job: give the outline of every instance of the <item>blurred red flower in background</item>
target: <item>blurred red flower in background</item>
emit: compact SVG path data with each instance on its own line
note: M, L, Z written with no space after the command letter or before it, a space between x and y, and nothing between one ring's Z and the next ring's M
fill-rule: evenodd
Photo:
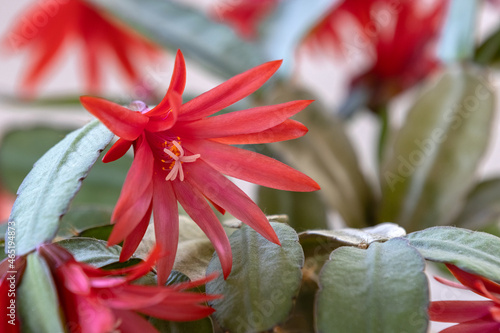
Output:
M447 267L460 283L456 283L439 277L434 278L444 284L457 288L470 290L482 296L491 299L482 301L435 301L431 303L429 310L430 320L439 322L460 323L440 331L442 333L492 333L500 331L500 285L483 277L466 272L453 265L447 264Z
M355 52L364 55L371 55L373 63L369 69L351 80L351 91L362 90L366 95L364 102L373 110L386 104L389 99L416 84L433 72L440 65L435 53L435 46L439 37L448 5L448 0L430 1L400 0L345 0L331 9L310 31L304 39L303 44L306 49L315 53L329 53L333 55L342 55L345 60L351 59ZM231 25L245 38L254 38L260 21L273 10L279 0L264 0L260 1L240 0L232 3L218 5L214 11L214 16Z
M3 48L13 51L20 49L29 49L30 61L21 85L25 94L30 97L34 94L36 89L41 85L42 79L48 77L51 70L57 68L59 58L63 51L79 43L81 52L71 48L72 52L81 53L83 65L82 72L86 81L86 92L96 92L101 89L102 81L102 70L115 58L119 67L131 84L137 84L140 78L137 59L153 59L159 55L160 50L157 46L140 36L129 28L115 21L83 0L54 1L45 0L38 1L16 20L14 25L4 38L2 44Z
M351 93L358 90L366 92L365 102L368 107L375 111L381 106L385 105L391 98L421 81L434 71L439 65L435 47L439 37L448 5L448 0L436 1L429 7L429 2L408 0L395 1L391 0L366 0L360 1L346 0L328 14L309 34L305 40L305 45L311 49L316 50L320 49L344 55L346 59L352 58L355 52L362 54L371 54L375 61L368 70L351 80ZM347 110L348 114L354 110Z
M151 110L142 102L133 102L130 109L99 98L85 96L80 99L84 107L103 122L108 128L120 138L103 159L104 163L113 161L123 156L133 144L134 150L134 160L126 179L111 220L115 225L108 241L112 245L124 241L120 260L125 260L133 254L146 231L153 212L156 240L165 252L158 264L159 283L164 283L174 263L179 234L177 201L208 236L218 253L225 278L229 275L232 265L231 247L227 235L209 203L222 213L226 210L236 218L250 226L271 242L281 244L263 212L249 197L223 174L264 186L291 191L312 191L320 189L318 184L302 173L276 160L251 151L231 146L229 144L256 144L289 140L305 135L307 128L302 124L289 118L309 105L311 101L300 100L276 105L258 107L209 117L251 94L263 85L280 67L281 61L268 62L240 74L184 104L181 104L186 78L184 58L178 51L170 86L163 100Z
M259 23L273 10L279 1L280 0L237 0L235 1L223 1L212 9L212 16L215 20L223 22L233 27L240 36L246 39L254 39L257 35Z
M314 50L320 49L344 55L347 60L352 57L354 52L365 54L373 53L374 63L367 71L351 80L351 92L360 89L367 92L366 105L374 110L384 105L394 96L416 84L433 72L439 65L435 47L441 30L448 5L448 0L436 1L430 7L428 2L409 0L366 0L362 1L346 0L328 14L308 35L305 40L305 46Z

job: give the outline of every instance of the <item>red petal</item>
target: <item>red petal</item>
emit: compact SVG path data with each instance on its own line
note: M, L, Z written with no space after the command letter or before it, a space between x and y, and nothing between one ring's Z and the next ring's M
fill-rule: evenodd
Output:
M308 130L306 126L299 122L291 119L288 119L279 125L273 127L258 133L236 135L213 139L211 140L226 144L258 144L284 141L294 139L304 136Z
M94 298L89 298L82 296L76 298L76 306L81 327L81 332L92 333L109 332L113 331L116 320L110 308L107 307L104 303L94 300Z
M152 202L148 210L145 214L143 218L135 228L130 233L125 239L122 248L120 255L120 261L122 262L126 260L131 257L139 245L148 227L151 218L152 208Z
M172 184L176 194L177 199L188 214L204 232L213 244L219 258L225 279L230 274L232 265L232 255L230 243L224 229L206 201L199 191L188 183L183 181L174 181Z
M169 98L170 94L174 92L181 96L184 90L186 81L186 70L184 58L182 52L178 49L176 56L174 68L169 88L161 102L155 107L146 114L150 117L153 117L161 115L169 111L170 105Z
M179 110L182 103L182 97L178 94L172 91L167 98L169 103L168 104L169 109L164 117L150 117L150 120L146 128L147 131L154 132L164 131L169 129L176 123L178 115ZM167 107L167 105L164 106Z
M122 213L114 218L113 221L115 224L107 242L109 246L118 244L132 233L143 220L149 221L150 215L147 214L151 204L153 195L153 186L149 180L149 185L147 189L139 195L135 201L126 207L127 209ZM125 256L121 259L125 260L129 258ZM124 201L120 201L120 205L123 205Z
M276 160L254 152L207 140L191 141L185 140L184 145L191 151L196 152L201 154L201 158L211 166L222 173L240 179L264 186L283 190L304 192L309 191L314 191L320 189L319 185L312 179L300 172Z
M262 86L277 70L283 61L272 61L253 68L230 79L216 87L206 92L183 105L179 117L180 120L185 121L200 119L219 111L248 96Z
M120 310L115 310L113 311L120 324L118 328L119 332L128 333L135 333L139 332L144 333L158 333L155 327L149 323L146 319L140 315L132 311Z
M120 197L113 213L112 220L113 221L128 210L142 195L149 187L152 181L154 165L154 157L147 140L141 137L135 145L135 150L134 159L128 172L123 186L121 192Z
M121 138L114 143L112 147L111 147L102 159L103 163L108 163L116 160L120 158L126 154L126 153L130 148L133 142L134 141L129 141Z
M169 90L173 91L180 95L183 94L186 82L186 70L185 61L182 53L179 49L176 54L174 69L169 87Z
M91 113L95 116L116 135L126 140L132 141L137 139L143 132L149 120L149 118L139 112L135 112L112 102L99 98L87 96L81 96L80 100L83 106Z
M179 230L179 226L177 202L171 182L165 180L164 173L159 166L154 173L153 185L154 185L153 207L155 234L156 239L163 252L157 263L158 279L158 284L161 285L165 284L172 269L174 262L177 249Z
M433 301L429 308L429 316L432 321L445 322L459 323L481 318L490 314L489 309L495 305L495 303L490 301Z
M225 215L225 209L224 209L218 205L208 198L205 197L205 199L207 199L217 211L223 215Z
M100 78L100 70L99 66L101 63L98 55L102 55L102 49L107 45L94 33L94 29L90 24L81 23L78 28L81 39L84 45L84 50L83 54L84 60L84 66L81 65L82 73L86 79L86 90L92 92L96 92L100 90L101 81Z
M489 292L500 294L500 284L498 284L481 276L466 272L466 271L462 270L456 266L449 264L446 265L450 271L457 279L461 283L482 296L486 297L483 292L476 287L476 281L481 281Z
M189 304L181 304L186 302L181 300L185 295L185 293L180 293L175 297L167 298L163 303L154 305L154 306L139 309L138 311L147 315L167 320L178 321L188 321L197 320L206 317L214 312L215 310L207 306L196 304L203 301L200 297L200 301Z
M50 43L44 40L40 45L37 53L33 53L38 57L32 63L30 67L28 68L27 73L22 83L28 90L32 90L39 82L43 75L52 67L56 64L54 61L58 52L61 51L66 35L58 33L60 34L54 34L50 40Z
M257 205L240 189L233 183L221 174L200 159L195 162L184 164L186 179L191 185L199 189L202 194L218 205L224 208L231 214L254 229L267 239L279 245L280 242L274 230L265 216Z
M281 124L290 117L299 112L309 105L312 101L301 100L275 105L258 107L254 108L201 119L197 121L178 123L175 129L187 136L194 138L215 138L242 134L257 133Z
M490 320L485 320L479 319L473 321L467 322L452 326L439 332L442 333L498 333L500 327L500 323L497 323Z

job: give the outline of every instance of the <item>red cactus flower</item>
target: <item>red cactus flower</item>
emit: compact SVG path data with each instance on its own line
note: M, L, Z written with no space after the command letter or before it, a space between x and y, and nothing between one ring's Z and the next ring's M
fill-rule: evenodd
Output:
M41 82L43 78L48 76L50 69L56 68L57 59L65 49L73 44L81 44L83 61L82 71L86 79L86 90L92 92L99 91L102 80L102 69L109 66L104 64L104 59L110 60L114 57L123 73L132 84L137 84L140 78L137 66L137 59L155 58L159 53L159 48L143 38L130 29L112 20L101 12L82 0L53 1L43 0L35 4L19 18L3 40L3 47L14 51L20 49L30 49L30 63L22 82L22 86L28 95L32 95Z
M281 61L268 62L236 76L209 91L182 105L180 96L184 89L186 76L183 55L178 51L170 86L163 100L151 110L143 102L134 102L129 109L102 99L85 96L81 98L83 106L102 121L108 128L120 138L102 160L108 162L118 159L133 145L135 153L134 160L111 219L115 225L108 244L116 244L125 239L120 260L125 260L133 254L144 234L153 211L156 240L166 251L158 266L159 283L165 282L173 265L178 241L178 221L177 200L208 236L218 253L225 277L229 275L232 265L231 249L226 233L208 203L222 212L226 210L236 218L249 225L270 241L281 244L264 214L250 198L222 174L274 188L293 191L313 191L320 188L313 180L301 173L273 159L228 144L254 144L287 140L303 136L307 131L304 125L288 118L306 107L311 101L296 101L270 106L265 106L209 117L255 91L271 77L280 65Z
M144 262L128 268L115 270L104 270L78 262L74 258L68 251L54 244L46 244L38 247L38 252L46 261L52 273L68 329L72 332L88 332L101 333L118 331L126 333L145 332L158 332L141 314L171 321L187 321L201 319L213 313L213 309L202 303L220 297L183 291L205 283L215 276L211 276L201 280L169 286L153 286L139 285L129 283L149 272L159 253L158 248L154 249L149 258Z
M241 37L248 39L253 39L256 37L259 23L273 10L279 1L280 0L237 0L239 1L224 2L216 5L212 11L212 16L217 20L231 25Z
M460 323L440 331L443 333L492 333L500 331L500 285L483 277L466 272L453 265L447 264L447 267L460 283L449 281L442 278L436 277L437 280L444 284L457 288L470 290L491 300L477 301L436 301L432 302L429 309L430 319L434 321L441 322Z

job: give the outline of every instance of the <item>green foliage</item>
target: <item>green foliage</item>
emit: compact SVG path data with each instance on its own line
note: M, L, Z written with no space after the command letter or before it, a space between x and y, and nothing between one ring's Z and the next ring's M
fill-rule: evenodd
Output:
M272 243L265 239L252 229L247 226L235 231L230 237L231 246L233 255L233 266L231 274L224 281L218 256L215 254L207 269L207 275L219 271L219 276L214 280L207 283L206 288L207 293L224 295L222 299L213 301L209 304L216 309L214 316L221 327L235 333L264 331L272 328L285 320L292 309L293 299L298 293L302 274L301 270L304 260L303 252L298 242L298 237L293 229L282 223L270 222L281 242L281 246Z
M71 130L44 127L34 127L36 128L10 130L2 139L0 147L0 179L2 183L10 192L15 193L20 185L35 163L42 155L66 136ZM82 185L78 196L73 200L69 215L72 215L71 209L76 208L75 214L79 215L83 209L89 209L88 204L97 204L102 209L111 208L117 201L121 188L132 159L128 155L110 164L104 164L99 161L93 166L93 171ZM75 207L78 205L86 205L86 207Z
M453 264L468 272L483 276L496 282L500 282L500 258L498 254L500 253L500 238L483 232L476 232L465 229L450 227L433 227L407 235L410 245L417 249L425 259L433 261Z
M419 98L410 111L403 126L396 135L394 143L387 156L381 171L382 193L379 221L392 221L399 224L410 232L432 226L450 223L460 204L473 184L475 171L489 141L495 101L494 96L484 74L475 68L467 67L459 67L445 72L433 87Z
M475 230L479 229L483 229L496 224L500 221L500 179L494 178L478 183L469 193L460 213L451 225Z
M105 207L92 205L79 205L70 209L66 215L62 219L59 230L57 235L60 237L69 237L81 234L82 232L86 232L89 228L105 226L109 226L112 211L109 207Z
M316 311L318 332L331 332L333 327L338 332L364 333L373 332L413 332L427 332L427 309L429 300L427 280L423 271L425 266L423 260L419 254L403 240L395 239L385 243L373 243L365 250L352 247L342 247L332 252L330 259L325 265L320 276L320 290L318 294Z
M31 251L39 244L52 240L58 229L61 216L65 214L72 199L80 188L82 180L86 177L90 169L102 151L112 138L112 134L108 129L98 122L94 121L80 129L72 132L40 158L19 188L18 195L11 214L10 220L16 222L16 255L23 255Z
M499 28L491 35L480 45L476 51L475 56L475 61L480 64L485 65L491 65L498 66L500 59L500 28Z
M56 243L72 253L76 260L98 267L101 267L118 262L121 249L121 247L117 246L108 247L105 241L89 238L76 237L68 239Z
M309 229L327 229L327 223L326 209L319 194L315 192L296 192L277 190L260 186L258 190L258 205L267 215L274 214L286 214L288 217L289 225L299 232Z
M64 332L64 326L59 309L59 303L57 297L57 290L50 271L45 261L35 252L27 256L27 265L22 278L22 282L19 287L16 299L18 303L19 314L22 318L22 324L23 332L32 333L45 333Z
M56 129L40 127L29 129L24 129L12 130L8 132L3 136L0 147L0 178L4 187L12 193L16 193L23 180L30 171L35 163L42 155L66 136L71 131L64 129Z

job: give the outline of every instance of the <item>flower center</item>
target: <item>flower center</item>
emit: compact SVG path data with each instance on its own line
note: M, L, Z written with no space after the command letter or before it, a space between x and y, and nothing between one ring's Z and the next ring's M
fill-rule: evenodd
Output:
M188 156L186 156L184 150L179 142L174 140L171 144L167 142L164 143L165 147L163 150L164 153L170 157L171 161L161 160L164 163L169 163L169 167L162 169L166 170L170 170L165 179L167 181L172 181L176 179L179 174L179 180L182 181L184 180L184 174L182 164L186 162L193 162L200 157L200 154L196 154Z

